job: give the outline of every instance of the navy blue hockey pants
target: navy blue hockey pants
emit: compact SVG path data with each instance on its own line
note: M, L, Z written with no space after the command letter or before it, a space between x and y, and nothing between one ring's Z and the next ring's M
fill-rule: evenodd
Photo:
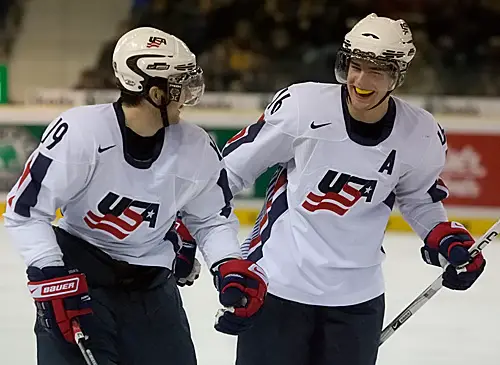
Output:
M262 310L253 327L239 336L238 340L236 365L372 365L376 362L385 309L385 303L383 295L363 303L342 307L328 307L309 305L293 302L268 294Z

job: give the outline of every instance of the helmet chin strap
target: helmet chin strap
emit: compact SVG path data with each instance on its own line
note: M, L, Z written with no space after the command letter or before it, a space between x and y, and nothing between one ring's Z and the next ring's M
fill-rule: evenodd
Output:
M165 97L161 95L160 104L156 104L148 95L144 97L148 102L156 108L159 109L162 121L162 123L165 128L169 126L170 124L169 122L167 108L170 101L167 102Z
M387 91L384 97L374 106L370 108L369 109L369 110L373 110L374 109L380 105L389 97L393 90L389 90L391 91Z
M385 101L395 89L396 88L402 84L404 79L405 75L404 73L400 73L397 80L396 85L392 90L387 91L385 95L376 105L369 109L370 110L371 110L377 107Z
M163 125L165 128L169 126L170 124L169 122L167 109L169 102L168 103L163 95L161 98L159 109L160 109L160 113Z

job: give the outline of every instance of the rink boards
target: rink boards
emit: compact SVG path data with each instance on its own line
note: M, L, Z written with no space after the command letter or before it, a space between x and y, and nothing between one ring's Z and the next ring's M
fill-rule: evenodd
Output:
M462 223L474 235L481 235L491 227L500 217L500 211L489 211L485 212L466 208L460 209L461 208L455 209L448 209L449 219ZM239 217L241 225L245 226L254 225L260 210L256 209L241 202L236 204L235 214ZM412 228L408 225L399 212L394 212L390 217L387 226L386 231L391 232L412 232Z
M469 229L473 235L481 235L491 227L500 217L500 211L494 210L484 210L465 208L454 208L448 210L450 220L454 220L460 222ZM256 221L262 205L264 201L255 200L251 201L239 200L235 200L235 213L239 220L242 227L249 227L254 225ZM411 228L406 222L400 214L396 210L390 217L386 229L387 232L412 232ZM0 211L2 215L5 211L6 201L0 202ZM59 210L55 216L61 217Z

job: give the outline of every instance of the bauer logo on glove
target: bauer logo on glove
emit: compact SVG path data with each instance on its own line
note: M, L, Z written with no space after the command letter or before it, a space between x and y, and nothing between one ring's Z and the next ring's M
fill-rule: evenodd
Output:
M91 299L88 293L88 287L85 275L75 270L70 270L65 267L46 267L42 269L30 266L27 270L28 280L28 288L35 302L37 309L37 314L43 327L56 338L71 343L75 342L74 335L71 326L72 320L77 320L81 323L83 328L89 320L89 315L93 313L91 306Z
M39 282L35 285L34 283L27 284L32 297L32 298L37 299L46 299L57 296L63 298L71 295L77 292L79 287L80 277L82 275L74 275L74 277L70 277L57 281L48 280L44 282Z

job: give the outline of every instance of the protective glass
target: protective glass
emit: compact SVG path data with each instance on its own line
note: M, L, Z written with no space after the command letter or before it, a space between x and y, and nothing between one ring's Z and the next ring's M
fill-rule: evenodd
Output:
M397 87L400 81L401 75L399 68L396 62L391 60L386 60L375 57L374 53L360 52L352 52L344 50L339 50L335 64L335 76L339 83L348 84L350 79L349 74L350 67L352 72L359 72L363 71L368 79L368 82L372 85L371 89L379 91L392 91Z
M168 76L169 96L170 100L178 102L183 101L183 105L190 106L197 105L204 92L205 87L203 75L203 70L198 66L190 71L185 72L175 75Z

